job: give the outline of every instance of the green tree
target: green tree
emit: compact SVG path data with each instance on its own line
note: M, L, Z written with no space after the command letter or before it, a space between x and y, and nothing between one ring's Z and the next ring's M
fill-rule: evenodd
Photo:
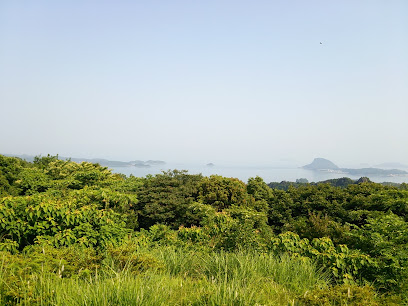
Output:
M15 187L19 189L18 190L20 195L30 195L42 192L44 192L51 187L51 180L46 174L43 169L33 168L25 168L18 174L18 179L15 183Z
M17 195L18 191L14 184L18 178L20 173L24 168L28 168L32 166L31 164L19 158L13 157L7 157L0 154L0 181L2 182L0 186L0 194L6 195L10 194L11 195Z
M59 159L58 156L58 154L54 156L53 156L49 154L46 156L42 156L44 157L40 156L42 155L36 156L34 158L33 164L37 167L41 169L44 169L48 167L50 163L55 161Z
M367 223L361 227L357 227L349 233L351 238L349 245L355 249L359 249L373 257L376 261L378 265L377 269L368 271L368 275L364 276L376 284L376 287L387 291L391 290L405 294L408 298L408 223L401 217L390 212L381 214L375 218L368 218Z
M266 213L267 213L269 208L269 204L268 204L273 196L273 191L263 180L263 179L258 176L257 177L248 179L247 188L247 193L254 198L255 202L254 203L254 208L258 211L262 211Z
M187 226L194 225L198 225L199 220L192 214L191 205L196 201L199 183L202 179L202 175L190 175L185 171L174 170L161 173L154 176L148 176L144 181L137 194L138 198L138 203L135 209L138 214L139 224L141 228L148 228L155 224L164 224L173 228L177 228L182 225Z
M248 195L245 183L235 178L228 178L217 175L213 175L209 177L204 177L201 182L199 188L199 199L202 203L210 205L214 207L220 211L233 205L244 206L248 207L253 205L254 199Z

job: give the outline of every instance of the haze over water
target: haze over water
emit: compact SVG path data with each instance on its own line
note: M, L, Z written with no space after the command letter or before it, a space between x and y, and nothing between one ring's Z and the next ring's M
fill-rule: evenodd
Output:
M281 166L275 167L269 166L265 167L257 166L234 166L230 165L226 166L218 165L211 167L204 165L176 163L165 164L167 165L153 166L149 168L125 167L112 167L113 172L125 174L126 176L133 175L139 177L143 177L149 174L158 174L164 171L177 169L178 170L188 170L188 173L193 174L201 173L205 176L209 176L215 174L227 177L233 177L238 178L246 183L248 178L258 176L262 177L266 183L273 182L290 181L294 182L298 179L305 178L310 182L317 182L336 178L347 177L356 180L362 176L354 176L342 173L334 173L308 170L292 166ZM369 176L370 180L378 183L387 182L401 183L408 182L408 176Z

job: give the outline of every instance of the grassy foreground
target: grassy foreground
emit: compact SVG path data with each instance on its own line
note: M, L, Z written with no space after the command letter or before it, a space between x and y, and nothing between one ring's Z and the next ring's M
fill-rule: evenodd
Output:
M271 254L249 253L206 253L188 252L166 247L149 250L139 250L131 255L125 264L111 258L105 260L102 266L91 273L82 273L80 277L61 278L61 268L51 274L43 271L34 272L21 279L16 293L19 297L11 301L7 289L12 289L13 284L7 282L15 272L2 264L0 276L3 281L0 304L15 303L30 305L36 303L43 305L256 305L281 305L294 304L297 300L315 288L324 288L328 281L322 274L317 272L315 266L307 261L286 257L276 257Z

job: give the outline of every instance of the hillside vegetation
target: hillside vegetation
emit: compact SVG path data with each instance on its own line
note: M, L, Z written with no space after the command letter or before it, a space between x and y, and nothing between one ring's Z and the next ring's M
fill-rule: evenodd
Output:
M56 156L36 157L32 163L17 158L0 156L0 305L7 305L237 305L395 305L408 303L408 187L405 183L397 187L380 185L369 181L338 187L328 184L289 186L284 190L271 188L258 176L245 183L237 179L213 175L209 177L176 170L142 178L114 174L105 167L87 162L78 163L60 160Z

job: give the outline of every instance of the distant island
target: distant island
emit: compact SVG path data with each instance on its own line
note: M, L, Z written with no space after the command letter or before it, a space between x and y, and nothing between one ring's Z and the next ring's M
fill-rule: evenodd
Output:
M130 167L145 168L149 168L152 166L165 165L166 162L159 160L149 160L147 161L137 160L125 162L121 161L114 161L105 159L95 158L91 159L83 158L72 158L68 157L58 156L58 159L63 160L70 160L79 163L84 162L97 163L102 166L109 167ZM6 156L17 157L30 162L34 161L35 156L28 155L24 155L2 154Z
M110 167L130 167L145 168L149 168L153 166L163 165L166 164L164 161L156 160L149 160L147 161L137 160L125 162L121 161L114 161L103 159L95 159L75 158L70 158L71 161L80 162L86 162L97 163L101 165L101 166ZM69 158L59 157L61 159L67 159Z
M163 161L155 160L142 161L140 160L136 160L134 161L130 161L130 166L132 166L140 168L148 168L152 166L155 166L167 164Z
M306 169L315 170L339 170L340 168L332 162L326 159L322 158L315 158L312 163L304 166L302 168Z
M387 162L389 163L384 163L377 165L376 166L376 167L383 168L408 168L408 165L400 163L394 162Z
M75 158L71 158L71 160L77 162L81 162L85 161L86 162L97 163L101 165L101 166L112 167L128 167L145 168L149 168L153 166L163 165L166 164L164 161L156 160L150 160L146 161L136 160L127 162L119 161L114 161L103 159L93 159Z
M209 167L213 167L216 166L212 163L209 163L205 166Z
M162 165L166 164L166 162L159 160L149 160L145 162L146 164L153 165Z
M315 158L312 163L304 166L302 168L310 170L319 171L331 172L336 173L341 173L353 175L361 175L365 176L370 175L388 176L407 175L408 172L403 170L397 169L391 169L369 168L362 168L358 169L346 168L341 168L329 160L322 158Z

